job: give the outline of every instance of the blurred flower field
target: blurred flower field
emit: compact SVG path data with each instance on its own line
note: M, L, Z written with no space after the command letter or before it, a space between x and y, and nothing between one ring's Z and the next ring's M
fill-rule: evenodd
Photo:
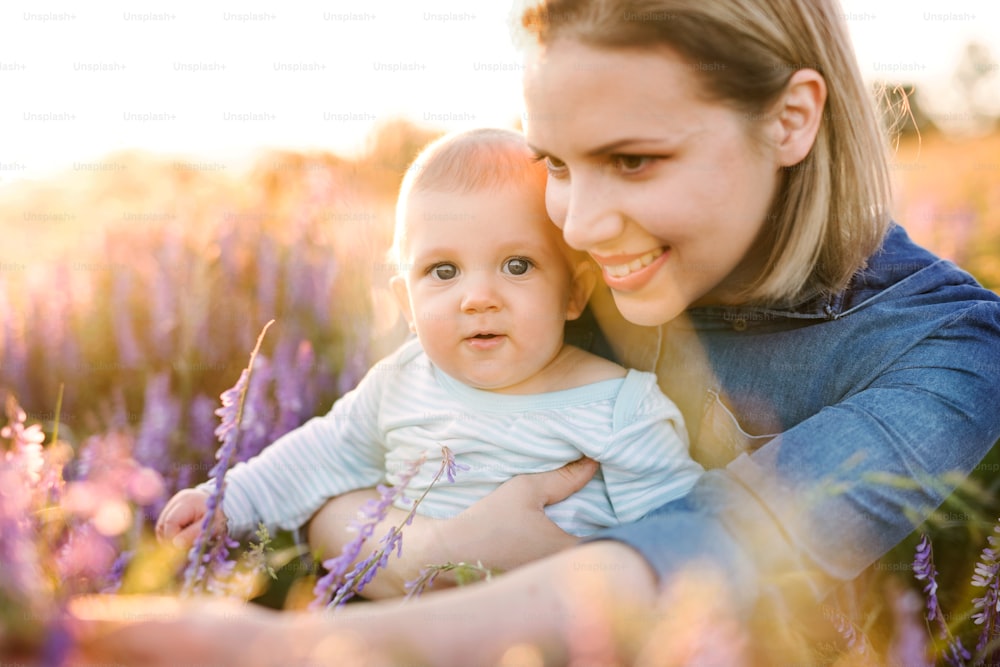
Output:
M0 566L0 646L37 646L57 608L71 594L117 590L130 557L148 541L153 520L173 491L204 481L214 464L219 394L236 382L264 322L276 320L255 363L234 460L246 460L280 435L323 411L357 382L381 347L399 342L394 313L380 287L388 277L381 253L388 247L394 193L410 158L430 134L391 126L382 132L377 161L365 166L324 155L270 154L245 174L232 176L218 163L188 163L141 155L114 155L54 179L0 191L0 225L9 235L0 256L0 387L8 404L0 456L0 552L7 557ZM132 590L177 591L179 562L153 581L130 580Z
M107 591L178 592L183 563L151 548L151 523L173 491L204 481L215 462L218 396L237 381L264 323L275 320L256 360L247 391L236 460L246 460L280 435L322 411L358 381L370 363L398 342L404 333L384 286L390 274L382 256L390 242L395 191L411 156L435 134L400 123L384 126L367 153L349 161L329 155L268 154L245 174L232 174L219 164L181 162L139 154L116 155L46 182L0 189L0 384L6 417L0 442L0 656L59 651L58 613L71 594ZM972 271L989 289L1000 288L1000 134L959 144L935 133L900 145L893 170L898 195L897 218L921 242ZM976 569L1000 511L997 452L922 529L933 537L941 608L956 637L964 633L971 651L983 625L973 623L973 598L992 589L996 608L997 565ZM868 614L836 625L838 630L895 637L916 615L892 607L908 598L898 592L885 597L889 579L913 592L926 586L912 577L918 533L873 568ZM929 621L919 642L932 642L943 655L949 643ZM127 570L138 552L154 563L141 572ZM997 397L986 398L987 409L999 409ZM984 586L969 587L974 571ZM283 605L281 596L261 602Z

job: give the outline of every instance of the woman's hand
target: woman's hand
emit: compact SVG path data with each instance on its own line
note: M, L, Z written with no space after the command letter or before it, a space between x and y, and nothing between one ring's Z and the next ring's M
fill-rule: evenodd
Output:
M561 501L583 487L597 471L599 465L591 459L582 458L559 469L544 473L520 475L509 480L493 492L452 519L440 520L416 516L412 524L404 530L402 558L394 558L364 590L365 596L374 599L403 595L405 583L416 578L426 565L450 562L480 562L485 566L500 570L509 570L574 545L578 541L548 519L543 510L545 506ZM328 502L313 518L308 529L308 539L314 551L322 560L339 554L343 546L356 536L346 528L365 501L378 496L374 490L363 490L340 496ZM391 509L385 521L377 527L372 540L362 549L361 558L368 556L388 529L404 520L406 511Z
M99 663L145 667L175 667L179 665L200 665L252 667L273 667L277 665L327 664L349 667L392 664L378 656L373 648L361 645L353 636L337 634L328 615L290 612L279 613L251 604L240 604L230 600L190 599L115 595L82 597L72 600L69 606L68 628L74 641L67 663L71 667L86 667Z
M266 617L277 615L251 605L243 605L223 600L184 600L168 597L137 597L116 595L83 597L72 600L69 606L68 626L74 641L74 654L69 664L82 666L99 661L130 665L162 666L184 664L234 664L241 658L248 637L259 637L273 620ZM275 657L273 640L263 643L269 655Z

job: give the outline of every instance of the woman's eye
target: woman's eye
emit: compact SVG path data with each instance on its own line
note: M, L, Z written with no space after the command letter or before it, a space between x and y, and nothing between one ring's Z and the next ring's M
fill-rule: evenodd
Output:
M563 176L568 170L566 164L557 158L550 156L546 156L544 159L545 166L549 174L555 176Z
M529 259L517 257L506 260L502 269L507 273L518 276L525 274L532 268L533 264Z
M613 163L616 170L622 173L634 173L640 171L652 161L651 157L632 155L618 155L613 157Z
M430 273L435 277L441 280L452 280L457 274L457 268L455 265L448 263L440 263L431 268Z

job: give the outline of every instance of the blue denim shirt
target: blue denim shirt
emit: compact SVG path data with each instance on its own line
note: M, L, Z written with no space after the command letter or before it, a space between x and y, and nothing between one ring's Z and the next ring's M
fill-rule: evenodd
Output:
M820 600L836 582L853 579L914 529L984 457L1000 436L1000 297L978 285L970 275L914 244L901 227L893 225L882 246L844 292L787 309L696 308L661 328L641 328L623 322L606 295L595 302L595 313L619 360L627 366L656 371L665 392L681 406L691 437L693 455L709 469L687 497L664 506L638 522L603 531L593 539L616 539L635 547L664 579L682 567L712 560L730 576L730 589L745 610L766 587L779 585L781 594Z

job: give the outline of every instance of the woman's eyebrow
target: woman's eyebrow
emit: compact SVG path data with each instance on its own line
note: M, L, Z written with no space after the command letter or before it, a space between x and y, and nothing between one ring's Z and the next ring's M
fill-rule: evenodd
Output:
M648 144L656 140L647 138L643 139L639 138L626 138L607 143L597 147L587 152L587 156L597 156L611 154L619 152L631 146L638 144Z
M588 150L585 155L589 157L601 156L621 152L635 146L640 146L644 148L652 144L659 144L676 143L676 140L669 140L662 138L637 138L631 137L613 141ZM529 144L529 148L539 157L549 156L548 152Z
M547 152L529 143L527 146L532 153L538 158L548 155Z

